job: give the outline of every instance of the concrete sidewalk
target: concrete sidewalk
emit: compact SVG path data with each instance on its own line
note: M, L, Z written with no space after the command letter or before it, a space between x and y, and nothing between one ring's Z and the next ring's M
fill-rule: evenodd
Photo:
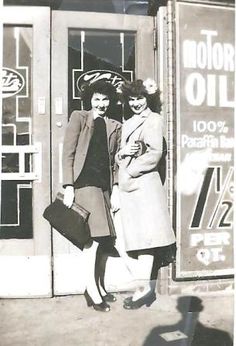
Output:
M83 296L79 295L61 297L36 299L0 299L0 346L107 346L171 346L176 345L213 346L230 346L233 333L233 294L211 294L199 297L201 301L201 308L195 307L192 312L188 312L190 304L190 299L173 296L157 296L157 300L149 308L143 307L138 310L128 311L123 309L122 304L124 298L128 296L127 292L116 294L117 302L111 304L111 311L107 313L102 313L87 307ZM189 336L193 330L197 331L195 337L194 342L190 342ZM176 309L182 300L182 305L178 307L182 314Z

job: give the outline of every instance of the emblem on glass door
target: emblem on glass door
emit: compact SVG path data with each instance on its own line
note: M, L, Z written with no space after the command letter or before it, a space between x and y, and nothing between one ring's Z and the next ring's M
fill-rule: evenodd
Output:
M25 78L17 71L13 69L7 68L2 68L2 97L5 98L13 96L20 93L25 86Z
M74 95L83 89L86 84L90 84L100 80L104 80L109 82L113 85L118 89L124 81L125 79L123 76L118 73L113 71L103 70L94 70L88 71L78 77L77 76L77 71L73 69L74 76L74 80L76 80L75 86L75 90Z

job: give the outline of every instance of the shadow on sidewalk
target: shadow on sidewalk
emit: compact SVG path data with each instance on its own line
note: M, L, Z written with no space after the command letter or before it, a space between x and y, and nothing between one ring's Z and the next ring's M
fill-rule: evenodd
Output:
M233 342L230 336L227 332L217 329L205 327L203 324L198 321L200 313L204 308L202 304L202 300L200 298L193 296L186 296L178 298L177 309L182 315L182 319L177 323L173 325L159 326L153 329L147 337L143 345L144 346L233 346Z

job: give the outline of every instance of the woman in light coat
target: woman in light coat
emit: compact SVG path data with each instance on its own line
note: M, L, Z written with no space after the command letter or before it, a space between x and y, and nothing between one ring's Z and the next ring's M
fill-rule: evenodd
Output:
M139 282L143 282L137 288L133 296L128 298L124 302L124 308L129 309L136 309L145 304L148 306L155 300L155 293L150 286L151 274L153 270L154 258L158 258L160 268L169 249L173 247L175 243L175 237L172 229L167 207L166 194L162 184L158 169L158 165L163 153L163 119L160 114L152 112L148 105L150 101L150 97L148 93L148 87L141 79L133 82L127 82L122 85L122 94L125 102L131 109L133 116L124 123L122 128L121 143L121 148L116 156L116 161L119 166L119 185L121 208L121 213L126 251L129 255L137 260L137 271L134 275ZM159 93L154 94L159 99Z

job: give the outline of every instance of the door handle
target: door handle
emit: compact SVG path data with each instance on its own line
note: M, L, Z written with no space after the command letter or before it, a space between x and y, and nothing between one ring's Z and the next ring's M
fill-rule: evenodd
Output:
M56 124L57 127L61 128L63 126L61 121L57 121Z

